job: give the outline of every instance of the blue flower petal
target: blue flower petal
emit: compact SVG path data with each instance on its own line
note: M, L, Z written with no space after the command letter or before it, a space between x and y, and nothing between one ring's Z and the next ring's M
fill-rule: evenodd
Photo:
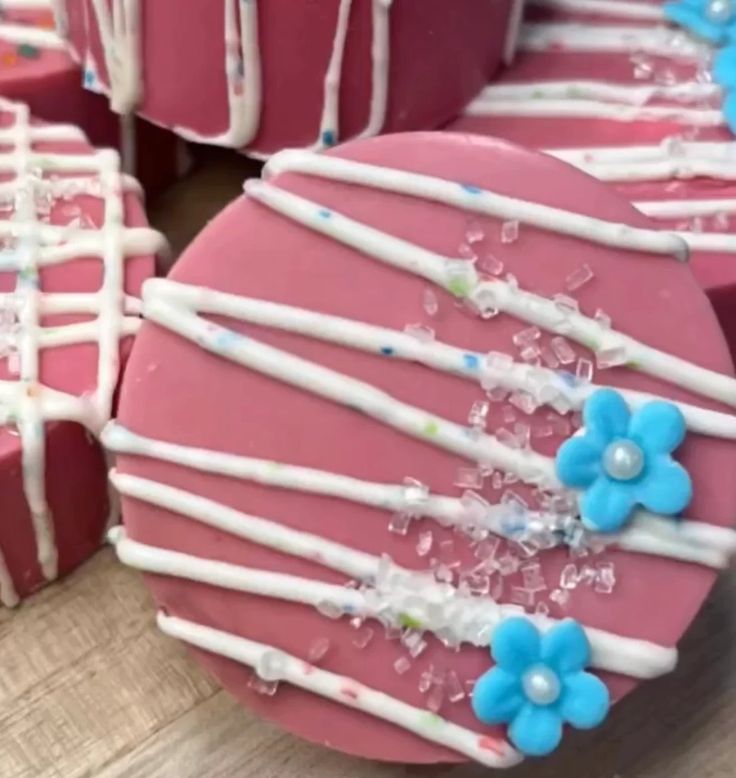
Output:
M572 488L584 488L590 486L600 473L603 453L603 445L594 438L587 435L581 435L567 439L559 448L556 457L556 470L559 480L565 485Z
M585 428L586 436L591 435L604 446L615 438L625 436L630 418L630 413L625 401L620 393L612 389L605 388L596 391L587 400L583 409L583 420Z
M686 425L684 417L679 408L673 404L665 401L654 401L648 403L633 415L629 427L629 435L648 455L655 454L668 454L675 450L684 440L686 433Z
M505 620L494 630L491 641L491 654L497 664L506 671L520 676L529 666L539 661L541 637L538 631L531 621L521 617L516 617Z
M668 20L685 28L697 36L714 43L721 43L726 40L727 30L727 24L711 21L705 14L705 5L699 7L693 3L675 2L664 4L663 10Z
M557 748L562 738L562 720L560 714L552 707L541 707L528 703L522 709L510 725L508 732L509 738L513 744L519 751L528 756L546 756Z
M617 531L624 525L636 504L634 484L610 480L605 476L601 476L582 496L580 500L581 520L586 527L596 532L604 533Z
M666 515L678 514L687 507L692 498L692 484L689 474L679 463L667 456L660 456L649 462L646 477L635 486L636 500L649 511Z
M715 81L726 89L736 89L736 46L729 46L719 51L714 58L712 72Z
M482 722L489 725L498 724L512 721L518 714L526 701L522 691L520 679L518 675L508 672L499 666L481 676L473 688L472 707L477 718Z
M560 714L564 721L579 729L590 729L599 725L606 719L610 706L610 694L605 684L597 677L587 672L579 672L565 678L563 691L558 708Z
M554 627L542 638L541 651L542 662L552 668L560 676L564 678L568 673L577 674L589 665L591 649L588 639L581 625L573 619L565 619Z
M727 96L723 102L722 109L727 124L732 133L736 134L736 91L732 91Z

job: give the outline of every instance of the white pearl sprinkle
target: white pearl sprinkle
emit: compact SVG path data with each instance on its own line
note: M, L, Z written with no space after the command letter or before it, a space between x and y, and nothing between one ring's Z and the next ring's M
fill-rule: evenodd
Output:
M561 691L561 683L556 673L551 669L544 665L535 665L526 672L522 678L522 684L523 690L527 698L532 702L538 705L549 705L555 702L559 698Z
M726 23L732 20L733 12L733 7L732 0L710 0L706 7L706 15L710 21L718 23Z
M632 480L639 476L644 466L644 454L640 447L631 440L620 440L612 443L606 448L603 458L603 465L606 472L611 478L621 481L627 481Z

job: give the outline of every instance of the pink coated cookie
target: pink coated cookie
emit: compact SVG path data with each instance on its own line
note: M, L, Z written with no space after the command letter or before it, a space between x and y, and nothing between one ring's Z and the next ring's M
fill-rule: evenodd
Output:
M113 507L108 500L105 458L95 437L112 411L117 382L139 321L141 284L154 273L154 255L165 246L163 238L148 227L137 182L120 174L117 153L94 151L81 131L69 125L45 124L32 119L26 105L3 100L0 104L0 425L0 490L3 496L3 519L0 523L0 603L9 606L87 559L99 546Z
M355 136L416 129L433 129L457 115L498 69L510 26L511 0L457 0L450 11L445 0L324 0L300 4L287 0L191 0L184 15L174 0L152 3L93 0L66 0L65 26L71 46L86 65L88 83L107 92L116 111L135 111L188 139L242 149L261 157L285 147L328 147Z
M736 461L731 414L736 394L730 357L710 304L686 266L682 239L663 233L612 189L552 158L497 140L443 133L416 133L351 142L324 155L300 150L274 155L263 176L203 230L167 278L144 287L144 325L131 355L116 421L102 439L118 458L112 481L122 494L124 527L111 534L121 560L146 571L163 630L193 646L198 660L242 703L302 738L363 757L414 764L474 759L493 767L511 766L520 758L503 729L478 722L470 703L473 685L491 666L488 648L490 628L521 612L543 631L569 616L583 625L591 642L593 666L617 700L641 681L673 669L678 642L735 546L732 531L736 486L722 476ZM618 535L589 536L555 473L554 454L580 425L579 411L596 386L615 386L634 409L648 392L680 407L691 430L676 457L691 476L694 496L684 520L637 514Z

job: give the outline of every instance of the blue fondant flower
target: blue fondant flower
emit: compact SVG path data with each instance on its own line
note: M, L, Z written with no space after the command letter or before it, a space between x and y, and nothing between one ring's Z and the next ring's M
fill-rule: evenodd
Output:
M736 40L736 2L732 0L677 0L665 4L662 8L667 19L683 27L695 35L715 44L724 44L731 40Z
M598 726L605 718L611 705L608 689L600 679L584 670L590 664L590 647L584 631L578 622L571 619L564 620L543 636L529 620L519 617L506 620L497 627L492 636L491 651L496 666L481 677L474 687L472 705L475 715L485 724L508 724L508 738L518 750L527 756L545 756L559 746L565 722L579 729L589 729Z
M615 532L621 528L637 504L658 514L673 515L679 513L688 505L692 496L692 484L687 471L670 455L683 441L686 430L682 413L674 404L659 400L648 403L632 415L621 394L612 389L599 389L587 401L583 410L584 427L579 434L565 441L559 449L556 458L557 475L564 485L581 490L580 507L582 522L596 532Z

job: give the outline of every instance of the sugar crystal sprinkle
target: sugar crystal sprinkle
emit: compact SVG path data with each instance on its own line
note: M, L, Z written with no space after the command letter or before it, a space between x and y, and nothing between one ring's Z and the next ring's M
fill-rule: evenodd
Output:
M502 223L501 230L501 242L505 244L510 244L515 242L519 236L519 221L515 220L510 220Z
M428 287L423 290L422 301L422 305L423 309L428 316L433 317L438 313L439 305L436 292L431 288Z
M591 281L594 277L594 273L588 264L583 264L583 265L570 273L565 280L565 289L570 292L576 291Z
M428 555L432 548L434 537L430 530L420 532L416 547L417 556L424 557Z
M324 658L330 649L330 642L328 638L321 637L314 640L311 644L308 650L308 660L313 664L318 662Z
M411 661L407 657L403 656L397 659L394 663L394 668L395 672L399 675L404 675L411 667Z
M551 339L550 344L552 351L562 365L570 364L575 361L576 357L575 351L567 340L561 336L557 336Z

